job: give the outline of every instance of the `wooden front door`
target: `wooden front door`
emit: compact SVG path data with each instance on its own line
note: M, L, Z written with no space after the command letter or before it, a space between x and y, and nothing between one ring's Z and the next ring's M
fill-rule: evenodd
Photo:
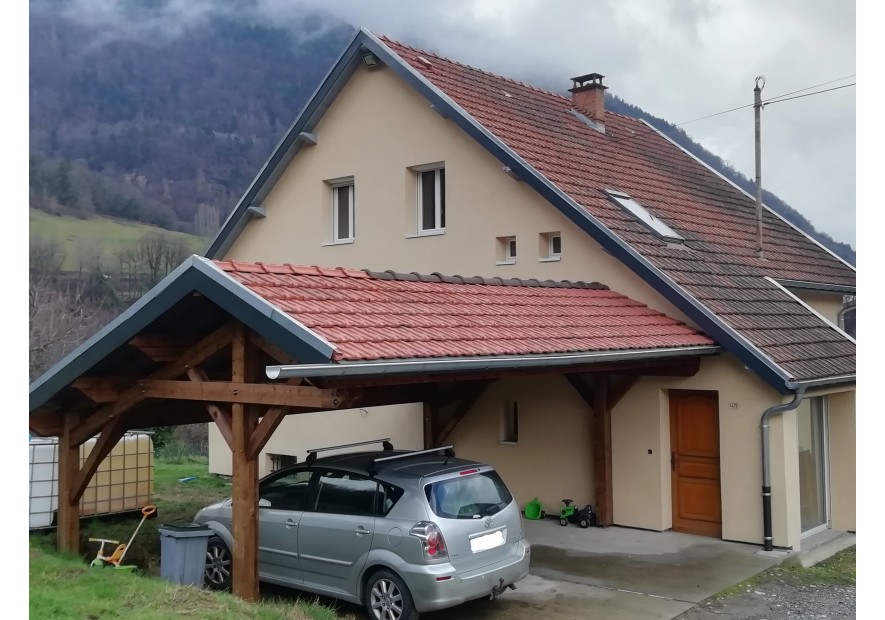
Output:
M721 515L720 455L718 396L717 392L685 391L672 390L670 394L670 422L673 524L673 531L717 537L722 536Z

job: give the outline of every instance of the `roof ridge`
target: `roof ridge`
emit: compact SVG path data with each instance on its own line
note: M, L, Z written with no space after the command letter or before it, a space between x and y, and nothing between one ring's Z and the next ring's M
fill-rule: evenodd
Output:
M376 35L385 43L392 43L406 48L421 55L427 55L475 72L521 86L539 93L559 99L566 103L573 103L571 98L560 93L542 88L536 85L470 65L432 51L418 48L403 42L384 35ZM611 115L634 122L641 125L641 119L607 109L605 111L606 116Z
M463 276L458 274L450 276L439 273L423 274L416 272L403 273L392 270L378 271L340 267L325 267L317 265L300 265L289 263L272 263L213 259L212 262L224 272L258 273L328 277L368 278L378 280L386 280L462 284L475 284L495 286L508 286L610 290L609 286L596 281L592 282L564 280L547 280L475 276Z

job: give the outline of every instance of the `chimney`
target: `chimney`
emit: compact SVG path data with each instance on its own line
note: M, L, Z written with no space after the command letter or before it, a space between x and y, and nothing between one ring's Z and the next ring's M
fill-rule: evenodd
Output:
M572 78L573 86L569 91L572 95L572 101L576 109L588 117L598 125L598 129L604 133L604 117L605 113L604 92L608 87L602 84L603 75L595 73L584 75Z

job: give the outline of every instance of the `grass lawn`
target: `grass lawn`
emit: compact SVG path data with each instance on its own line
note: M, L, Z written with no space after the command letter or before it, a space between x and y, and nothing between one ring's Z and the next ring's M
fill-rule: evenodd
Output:
M81 259L91 264L96 256L101 256L101 264L108 269L119 268L119 261L113 256L121 247L133 245L146 234L160 232L174 238L185 240L193 249L195 253L203 252L208 244L208 240L192 235L169 231L156 227L129 221L98 217L86 220L67 216L54 216L30 207L29 212L29 232L31 236L45 240L52 240L60 244L65 250L64 270L77 270Z
M170 461L156 458L154 475L154 501L158 514L145 522L126 554L124 563L138 566L141 574L131 574L111 569L89 568L88 563L98 549L97 544L88 542L89 537L108 538L127 542L140 521L140 514L81 520L81 557L55 551L55 532L30 534L29 589L30 618L74 619L135 618L148 620L186 617L206 619L236 618L270 620L332 620L340 617L332 609L311 599L297 600L266 597L258 604L248 604L228 594L178 586L159 578L160 546L158 528L165 523L190 522L199 508L230 495L230 484L223 479L209 475L206 458L186 458ZM183 483L178 479L195 476L196 480Z

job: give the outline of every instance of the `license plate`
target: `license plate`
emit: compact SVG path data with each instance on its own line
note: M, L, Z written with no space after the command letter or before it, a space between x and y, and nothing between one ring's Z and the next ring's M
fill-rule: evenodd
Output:
M505 534L504 529L484 535L476 537L471 539L470 542L472 552L475 553L491 549L503 545L505 541Z

